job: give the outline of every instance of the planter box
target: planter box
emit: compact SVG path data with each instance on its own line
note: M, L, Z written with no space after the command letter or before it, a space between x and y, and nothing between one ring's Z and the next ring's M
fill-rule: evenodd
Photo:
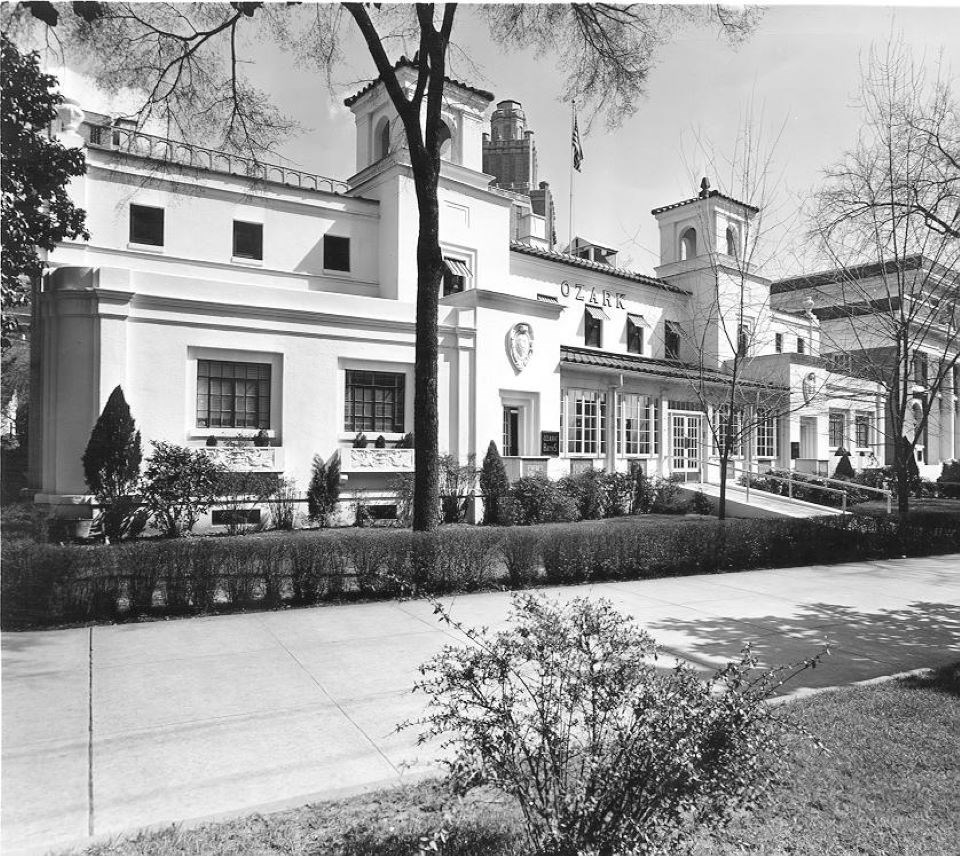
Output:
M232 472L283 472L282 447L258 447L252 446L225 446L205 447L201 448L210 458Z
M341 472L384 472L393 473L414 471L414 449L381 449L369 448L350 448L341 450Z

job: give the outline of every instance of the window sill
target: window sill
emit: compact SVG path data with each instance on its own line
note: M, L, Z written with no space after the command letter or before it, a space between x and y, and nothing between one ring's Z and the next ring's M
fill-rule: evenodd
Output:
M144 244L132 242L127 242L127 249L144 252L148 252L158 254L164 254L164 246L160 245Z
M188 433L188 439L206 439L212 436L225 440L240 439L251 439L258 433L260 429L247 428L191 428ZM271 429L267 429L266 432L268 437L272 440L276 440L278 436L278 431Z
M350 270L339 270L322 268L320 273L324 276L328 276L349 280L355 279Z
M231 256L231 263L233 264L252 267L263 267L263 260L244 257Z

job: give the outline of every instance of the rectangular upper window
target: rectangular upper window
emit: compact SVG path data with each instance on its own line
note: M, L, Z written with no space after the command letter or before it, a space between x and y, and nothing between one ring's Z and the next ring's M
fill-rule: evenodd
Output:
M797 354L806 354L806 341L804 337L797 337Z
M870 413L857 413L855 417L855 443L857 447L862 448L869 447L871 443L872 427L872 421Z
M598 348L602 346L602 333L603 321L608 316L598 307L588 306L585 311L584 320L584 337L585 345Z
M665 321L664 344L664 355L665 359L674 360L679 360L680 356L680 328L677 323L670 321Z
M330 235L325 235L323 239L323 265L325 270L349 272L351 268L350 257L350 239L346 237Z
M643 354L643 345L644 331L642 318L639 316L627 314L627 349L628 353Z
M198 360L197 395L197 428L243 428L270 429L271 377L271 365L267 364L205 360Z
M784 345L783 333L775 333L775 353L783 353L783 343Z
M838 448L844 445L846 430L846 413L837 411L830 411L828 424L829 448Z
M240 221L234 220L233 225L233 246L232 253L233 257L263 261L263 224Z
M164 209L155 207L130 204L130 216L129 239L130 243L162 247L164 243Z
M442 294L445 297L457 293L463 292L466 286L467 281L471 275L470 269L463 261L456 259L444 257L443 283Z
M405 373L347 370L345 396L345 430L350 432L379 433L404 433Z

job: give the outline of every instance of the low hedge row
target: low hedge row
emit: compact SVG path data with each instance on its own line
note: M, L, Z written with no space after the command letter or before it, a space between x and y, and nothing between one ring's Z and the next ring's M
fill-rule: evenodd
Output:
M140 541L111 546L47 545L22 541L3 544L0 613L3 629L88 621L123 620L145 615L184 614L405 595L444 594L494 588L629 579L960 551L960 520L942 516L913 515L904 520L893 517L839 517L804 520L681 520L654 525L640 518L527 527L448 527L431 534L399 530L342 530L288 533L283 537L196 538Z

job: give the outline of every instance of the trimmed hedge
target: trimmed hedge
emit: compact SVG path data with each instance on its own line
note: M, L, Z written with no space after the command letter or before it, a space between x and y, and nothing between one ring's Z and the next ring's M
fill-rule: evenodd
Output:
M144 615L190 614L405 595L444 594L494 588L620 580L930 554L960 551L960 520L955 516L914 513L906 518L857 516L808 519L650 522L635 518L530 527L446 527L434 534L400 530L337 530L291 533L273 537L154 539L109 546L52 545L10 540L3 542L0 614L3 629L76 622L127 620Z

